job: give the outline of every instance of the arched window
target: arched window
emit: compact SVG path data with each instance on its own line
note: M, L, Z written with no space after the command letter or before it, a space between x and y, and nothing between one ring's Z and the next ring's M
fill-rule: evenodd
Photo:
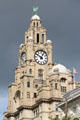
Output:
M44 34L42 34L42 44L44 41Z
M37 28L38 26L38 21L37 23Z
M39 43L39 33L37 33L37 43Z
M66 82L66 78L62 78L61 77L60 82Z
M38 71L38 78L39 80L43 80L43 71L44 70L40 69Z
M21 66L24 67L24 63L25 63L27 56L26 58L26 53L24 52L22 52L21 57Z
M19 107L20 102L21 92L18 90L17 90L14 97L15 107L16 105L15 110L18 106Z
M34 98L38 97L37 96L37 93L34 93Z
M32 74L32 69L29 69L29 74Z
M15 96L15 97L20 99L20 92L21 91L17 90Z
M34 21L33 26L35 26L35 22Z

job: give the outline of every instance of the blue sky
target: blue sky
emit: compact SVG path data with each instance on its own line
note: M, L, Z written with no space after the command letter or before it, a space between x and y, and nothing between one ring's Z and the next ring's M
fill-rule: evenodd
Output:
M6 93L4 89L1 89L0 96L0 120L4 120L2 119L3 117L3 113L7 110L8 98L7 90Z
M3 120L3 116L1 114L0 116L0 120Z
M3 120L3 118L1 114L0 116L0 120Z

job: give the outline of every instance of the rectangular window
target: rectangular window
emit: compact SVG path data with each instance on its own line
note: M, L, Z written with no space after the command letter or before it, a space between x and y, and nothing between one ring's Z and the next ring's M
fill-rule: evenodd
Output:
M34 118L36 115L35 114L35 110L34 113Z
M22 99L23 97L23 91L22 93Z
M56 111L58 111L58 105L56 103Z
M57 114L56 116L57 120L59 117Z
M30 82L27 82L27 87L30 87Z
M53 86L52 82L50 85L51 89Z
M37 33L37 43L39 43L39 33Z
M35 88L38 88L38 85L36 83Z
M16 120L19 120L19 116L20 115L16 116Z
M77 107L75 105L73 108L73 112L76 113L77 111Z
M63 92L63 86L61 86L61 92Z
M42 120L42 116L40 116L40 120Z
M55 88L57 91L58 88L58 84L56 82L55 84Z
M39 80L43 80L43 71L44 70L40 69L38 71L38 78Z
M77 89L79 86L76 86Z
M30 98L30 92L27 92L27 98Z
M61 92L66 92L66 87L62 86L61 87Z

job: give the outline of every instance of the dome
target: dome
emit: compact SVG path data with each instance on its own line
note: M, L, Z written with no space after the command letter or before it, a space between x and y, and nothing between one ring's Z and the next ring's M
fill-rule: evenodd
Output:
M52 43L52 41L51 40L47 40L47 43Z
M67 68L64 66L60 64L55 65L52 69L51 72L52 74L53 72L53 74L57 72L62 73L67 73Z
M20 47L21 47L25 44L21 44Z
M28 39L29 40L33 40L33 39L30 35Z
M37 15L33 15L35 16L32 16L31 20L40 20L40 17Z

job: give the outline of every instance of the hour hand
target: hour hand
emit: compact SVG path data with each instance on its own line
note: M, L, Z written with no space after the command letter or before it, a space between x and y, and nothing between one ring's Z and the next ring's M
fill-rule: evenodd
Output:
M44 59L43 58L41 55L37 54L38 57L39 55L40 59Z

